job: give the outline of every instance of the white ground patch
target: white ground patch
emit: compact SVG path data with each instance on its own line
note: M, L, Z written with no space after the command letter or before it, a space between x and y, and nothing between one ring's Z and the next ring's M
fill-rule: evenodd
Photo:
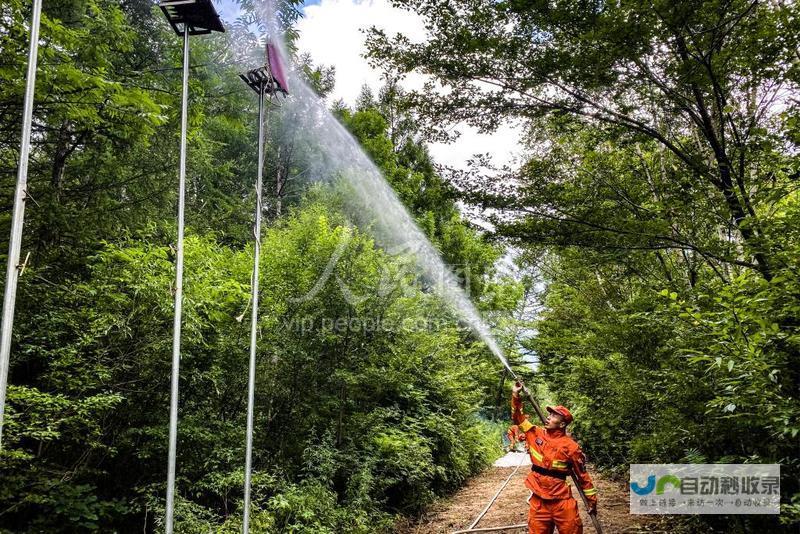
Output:
M524 452L509 452L504 456L495 461L493 465L496 467L515 467L519 465L532 465L529 454Z

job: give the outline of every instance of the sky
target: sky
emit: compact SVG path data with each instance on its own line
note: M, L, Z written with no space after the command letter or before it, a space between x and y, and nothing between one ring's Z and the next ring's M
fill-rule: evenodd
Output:
M315 64L336 67L336 85L330 98L331 102L340 99L352 106L365 83L376 93L382 84L380 71L370 67L363 55L365 51L363 30L372 26L379 27L389 34L402 33L414 40L424 40L425 32L422 20L416 14L392 7L388 0L306 0L303 9L304 17L296 24L300 35L297 44L299 51L309 53ZM476 153L488 153L496 165L513 164L521 132L520 127L506 126L491 134L481 134L467 125L457 125L454 129L462 134L454 143L448 144L437 143L430 146L432 156L436 162L456 168L466 168L468 160ZM234 21L238 13L238 7L230 0L216 0L216 5L221 17L227 21ZM411 75L403 85L408 89L420 88L425 79L420 75Z

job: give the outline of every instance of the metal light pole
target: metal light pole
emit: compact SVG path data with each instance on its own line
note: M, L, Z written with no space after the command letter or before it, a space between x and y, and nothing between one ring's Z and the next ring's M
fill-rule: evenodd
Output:
M184 39L181 128L179 172L178 225L173 333L170 404L168 459L168 469L166 507L166 533L171 534L173 530L177 434L179 379L181 329L182 314L183 252L185 196L185 183L187 131L189 47L189 39L188 26L184 26Z
M258 146L258 166L256 186L256 201L254 235L254 260L252 278L252 297L250 351L248 382L248 396L246 442L246 450L243 533L249 533L250 500L252 457L254 406L256 359L257 343L258 301L259 275L259 264L261 240L262 186L263 164L264 122L264 93L262 89L259 94L259 123Z
M243 524L243 534L249 534L252 460L255 383L257 340L259 269L259 264L261 245L261 224L263 179L265 114L264 107L265 94L273 95L279 91L286 93L286 83L272 45L267 44L267 62L265 66L240 74L240 78L258 94L259 102L258 164L257 168L254 237L254 260L252 277L251 298L252 303L248 387L248 398L246 432L246 449ZM274 73L280 73L278 78ZM272 48L273 54L269 54Z
M0 327L0 449L2 449L2 435L7 381L10 364L10 352L17 284L20 268L19 263L27 188L27 174L29 157L35 82L37 66L38 44L42 0L34 0L30 34L30 40L26 86L24 101L20 156L13 208L12 220L2 314L2 323Z
M189 52L189 35L208 34L213 31L224 32L224 28L210 0L164 0L159 5L176 33L183 35L183 66L179 179L178 222L174 316L170 403L168 461L165 530L168 534L173 534L178 411L180 352L183 285L183 247L184 225L186 159L188 100Z

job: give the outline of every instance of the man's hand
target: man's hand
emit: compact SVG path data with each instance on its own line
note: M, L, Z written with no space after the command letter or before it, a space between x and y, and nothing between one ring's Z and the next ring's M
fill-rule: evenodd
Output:
M523 386L520 382L516 382L512 388L512 395L516 397L520 395L518 394L522 391L523 387Z
M596 498L594 499L590 499L589 502L589 506L588 513L592 515L596 515L597 513L597 507L598 503Z

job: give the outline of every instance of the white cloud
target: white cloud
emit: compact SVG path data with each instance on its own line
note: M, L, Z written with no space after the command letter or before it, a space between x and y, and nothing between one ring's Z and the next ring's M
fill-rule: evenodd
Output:
M240 6L232 0L219 0L215 2L217 11L219 15L224 21L231 22L235 21L240 16L242 11Z
M476 154L489 154L496 166L508 165L513 167L522 151L519 147L519 141L522 135L522 128L515 124L503 124L495 132L488 134L479 133L476 128L466 125L462 125L456 128L462 134L455 142L447 144L441 143L434 143L430 145L430 152L435 161L459 168L466 168L468 160Z
M365 30L374 25L392 34L400 32L415 40L425 38L421 19L415 14L392 7L386 0L322 0L320 4L306 6L304 10L305 16L298 22L299 39L297 43L299 50L309 52L316 63L336 66L336 86L331 97L353 103L365 83L376 91L381 85L380 72L371 68L363 56L365 52Z
M370 67L363 55L366 51L364 29L374 26L384 30L388 34L402 33L415 42L425 39L425 30L421 18L416 14L392 7L387 0L322 0L319 4L309 5L304 8L305 17L298 22L299 39L297 44L300 51L309 53L316 64L336 67L336 85L330 98L343 100L352 105L366 83L375 92L382 86L381 72ZM490 153L496 165L511 164L515 156L521 129L515 126L504 126L492 134L479 134L475 129L465 125L455 128L463 134L452 144L435 144L431 146L431 153L437 162L464 169L468 160L476 153ZM422 76L418 75L409 78L404 84L406 88L417 88L422 86Z

